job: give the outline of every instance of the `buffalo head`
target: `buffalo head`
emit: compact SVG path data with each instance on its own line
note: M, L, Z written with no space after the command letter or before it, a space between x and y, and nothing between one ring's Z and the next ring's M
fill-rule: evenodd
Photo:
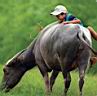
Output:
M4 74L1 84L0 88L2 89L0 90L3 90L7 92L11 90L9 89L12 89L20 80L23 75L26 71L26 68L22 66L22 61L17 57L23 52L21 52L19 53L11 59L6 63L3 69Z

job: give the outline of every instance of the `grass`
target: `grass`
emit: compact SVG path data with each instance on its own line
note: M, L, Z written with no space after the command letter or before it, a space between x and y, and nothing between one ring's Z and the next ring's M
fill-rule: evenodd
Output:
M0 92L0 96L7 96L5 95L10 96L45 96L45 91L44 82L42 77L38 69L36 68L34 68L34 69L27 72L22 79L18 85L12 90L8 93L6 93ZM86 74L85 82L83 90L84 96L97 96L97 79L96 75L93 76L88 74L87 76ZM64 88L63 78L61 73L60 73L56 81L53 89L53 93L49 96L62 96ZM70 88L68 92L68 96L78 96L79 92L78 87L78 73L76 72L72 72L72 80ZM3 74L2 70L2 66L0 64L0 71L1 77L0 75L0 80L1 82L2 74Z

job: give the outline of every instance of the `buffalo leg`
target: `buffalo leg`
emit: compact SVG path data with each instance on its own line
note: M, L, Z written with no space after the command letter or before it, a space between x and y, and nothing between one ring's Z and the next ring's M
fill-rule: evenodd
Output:
M80 69L79 75L80 81L79 79L79 84L80 96L82 96L82 89L84 84L84 80L85 72L81 70Z
M64 90L64 96L67 96L67 92L70 86L71 81L71 77L69 72L67 72L67 69L65 65L73 64L71 63L73 62L69 62L64 58L65 59L59 58L59 57L58 55L58 60L61 66L61 68L64 80L64 87L65 85Z
M84 83L85 73L85 71L87 67L87 64L86 66L87 62L86 64L82 65L80 63L79 70L79 84L80 96L82 96L82 91Z
M50 83L49 76L47 70L45 66L40 66L42 67L39 67L41 73L44 79L46 92L48 95L50 92Z
M66 72L63 72L64 82L65 89L64 90L64 96L67 96L67 92L70 86L71 80L71 78L70 73Z
M66 96L68 90L70 86L71 80L71 76L69 72L66 77L64 82L65 84L65 88L64 93L65 91L65 96Z
M53 71L50 78L50 90L52 91L53 86L58 75L59 71L57 71L53 70Z
M82 96L82 91L84 83L85 73L86 69L88 66L90 59L90 53L89 52L85 50L85 52L84 50L81 54L78 62L79 66L78 65L79 71L79 84L80 96Z
M46 89L46 90L47 95L50 91L50 85L48 73L47 72L44 76L45 85Z

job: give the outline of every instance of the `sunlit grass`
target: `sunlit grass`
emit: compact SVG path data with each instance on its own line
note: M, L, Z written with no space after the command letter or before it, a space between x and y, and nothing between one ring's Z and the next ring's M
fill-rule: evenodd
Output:
M2 92L1 91L0 96L7 96L5 95L10 96L45 96L45 91L44 82L42 77L38 69L36 68L34 68L34 69L27 72L24 76L19 84L12 90L8 93L6 94ZM95 74L95 76L89 75L86 74L85 82L84 86L83 91L84 96L97 96L97 78ZM64 85L64 81L61 73L59 74L54 86L52 94L49 96L61 96L63 95ZM76 72L72 72L72 80L70 88L68 92L68 96L78 96L79 92L78 81L78 73ZM0 71L1 77L0 75L0 80L1 82L2 74L2 66L0 66Z

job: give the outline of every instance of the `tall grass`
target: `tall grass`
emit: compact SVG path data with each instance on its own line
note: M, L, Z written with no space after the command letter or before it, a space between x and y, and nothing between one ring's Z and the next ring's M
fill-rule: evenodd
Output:
M26 73L18 85L8 93L0 92L0 96L7 96L5 95L10 96L46 96L45 91L44 82L42 77L38 69L36 68L35 68L31 70ZM93 76L88 74L88 76L86 73L84 88L83 87L83 92L84 96L97 96L97 76L95 75ZM61 73L59 74L54 86L52 94L49 96L61 96L63 95L64 85L64 81ZM78 95L79 93L78 81L78 77L79 77L77 72L72 72L72 80L70 88L68 92L68 96L80 96ZM2 71L1 71L0 72L1 72L0 75L0 80L1 82L2 74L3 74ZM3 70L2 69L2 66L0 66L0 70Z

